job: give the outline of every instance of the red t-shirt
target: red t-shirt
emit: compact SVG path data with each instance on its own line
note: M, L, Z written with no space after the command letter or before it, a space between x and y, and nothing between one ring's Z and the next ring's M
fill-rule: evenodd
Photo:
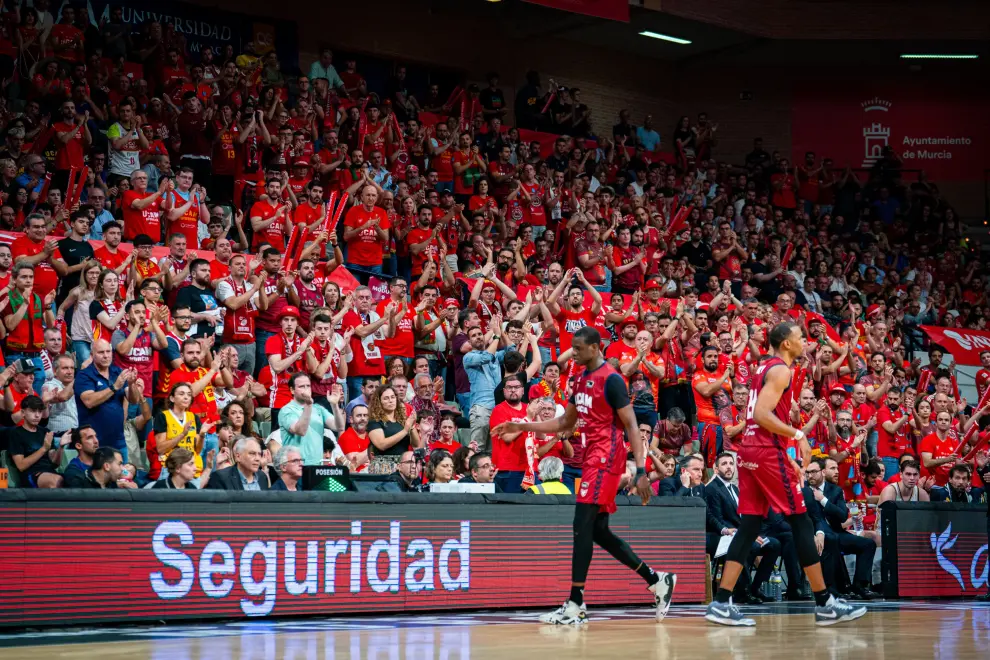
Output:
M288 386L288 380L290 375L295 372L306 372L306 364L304 356L277 375L269 365L268 369L272 377L272 384L269 389L269 406L276 409L283 407L292 401L292 396ZM283 333L279 333L267 339L265 345L265 354L269 357L275 355L285 358L297 351L302 341L299 337L294 337L292 341L286 342Z
M378 342L382 353L387 356L398 356L410 358L414 357L414 336L413 325L415 317L415 309L407 305L404 315L398 320L394 336ZM376 311L379 317L385 317L385 309L392 300L386 299L379 302L376 307Z
M344 454L357 453L367 450L369 444L369 438L367 432L363 438L359 436L353 427L349 427L342 433L338 439L338 443L341 450Z
M348 263L363 267L380 266L382 262L382 243L372 225L363 229L355 236L348 241ZM385 231L389 231L390 225L386 212L382 208L374 207L370 212L360 205L352 208L348 211L344 220L345 227L357 228L365 224L374 218L378 219L378 226Z
M285 244L284 217L272 223L263 230L254 232L252 244L252 249L257 250L263 242L267 242L280 251L284 252ZM250 217L257 218L267 221L276 215L283 208L281 204L272 204L267 200L253 203L250 213Z
M55 290L58 285L58 275L47 259L37 264L34 269L35 279L32 293L39 295L43 300L48 293ZM27 236L23 235L15 239L11 245L13 263L17 263L19 257L32 257L42 252L46 241L36 243ZM50 259L63 259L57 246L52 254Z
M910 424L906 422L894 436L883 428L884 421L895 423L907 414L900 408L893 414L888 406L884 405L877 412L877 419L876 428L878 435L877 456L882 457L898 458L903 454L911 450L911 444L908 434L910 430Z
M499 471L518 471L525 472L529 470L535 453L534 441L536 437L531 433L521 433L510 443L505 442L498 436L493 434L491 439L492 455L492 461ZM527 422L525 404L521 404L519 410L514 409L507 401L503 401L493 409L490 419L490 427L494 428L498 424L505 422Z
M161 241L161 222L160 215L161 201L160 197L140 211L131 206L135 201L147 198L156 193L139 193L133 190L124 191L123 199L121 204L124 224L123 233L124 240L131 241L140 234L145 234L157 243Z
M385 330L384 325L374 333L363 340L355 333L351 338L351 348L353 357L348 366L348 377L355 376L379 376L384 375L384 362L381 344L384 338ZM352 310L343 317L341 332L345 332L348 329L372 323L370 314L362 318L357 312Z
M943 441L935 432L923 438L920 446L919 453L931 453L933 460L951 455L960 442L956 431L950 430ZM934 479L936 484L940 486L946 486L953 463L946 463L932 470L927 470Z
M578 312L572 312L562 307L556 318L558 324L558 328L560 347L560 351L564 352L571 347L573 333L583 327L593 325L595 320L590 309L583 309Z
M454 180L454 173L452 165L453 159L456 152L453 148L449 148L440 154L436 154L430 159L430 164L433 169L437 171L439 181L444 182L449 182Z
M106 268L111 270L115 270L122 265L127 258L129 254L120 249L114 254L110 253L105 245L94 250L94 259Z
M58 170L67 170L73 167L82 167L84 164L84 128L80 128L68 142L64 144L59 140L55 139L58 146L55 161L55 168ZM51 127L58 133L63 133L71 131L75 129L77 125L73 122L57 122Z
M427 246L426 248L418 253L411 253L412 261L412 267L411 274L414 279L418 278L423 272L425 264L427 260L436 261L439 254L439 248L438 241L434 238ZM405 244L410 245L420 243L428 239L432 236L432 229L425 229L418 227L409 232L406 237Z

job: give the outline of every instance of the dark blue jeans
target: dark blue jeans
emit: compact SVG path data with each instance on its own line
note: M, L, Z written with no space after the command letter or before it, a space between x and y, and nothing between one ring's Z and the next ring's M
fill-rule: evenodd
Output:
M495 476L494 481L499 488L505 493L522 493L522 483L526 473L522 471L501 471ZM540 483L537 479L535 483Z

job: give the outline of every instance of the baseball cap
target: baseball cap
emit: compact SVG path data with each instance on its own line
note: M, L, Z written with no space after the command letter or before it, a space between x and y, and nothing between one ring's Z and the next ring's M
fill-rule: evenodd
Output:
M293 163L293 167L304 167L308 168L310 165L309 161L302 159L296 159Z
M829 394L842 394L843 396L849 398L850 394L841 384L836 384L829 390Z
M293 306L286 306L283 310L280 316L281 318L290 317L294 317L298 320L300 317L300 313L297 307Z
M873 304L868 307L866 313L867 317L871 317L878 314L882 314L881 307L877 304Z
M460 303L457 299L453 298L446 298L444 301L444 308L448 308L453 307L457 308L460 307Z
M647 291L655 289L661 289L662 287L660 283L655 280L650 280L645 283L644 290Z
M24 373L36 373L38 369L32 360L26 358L22 358L14 361L14 367L15 373L21 374Z

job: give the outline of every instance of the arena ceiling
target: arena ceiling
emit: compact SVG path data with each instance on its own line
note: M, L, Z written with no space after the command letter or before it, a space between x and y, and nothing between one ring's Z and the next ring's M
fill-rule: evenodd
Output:
M961 62L932 63L900 60L901 53L973 53L981 56L978 62L967 62L968 70L982 69L990 58L990 0L943 0L939 2L898 0L634 0L629 23L602 20L538 6L518 0L430 0L432 13L469 13L513 39L522 41L540 38L560 39L677 64L789 65L828 66L839 64L907 67L951 66L953 71L960 70ZM691 44L676 44L639 35L646 30L689 40Z

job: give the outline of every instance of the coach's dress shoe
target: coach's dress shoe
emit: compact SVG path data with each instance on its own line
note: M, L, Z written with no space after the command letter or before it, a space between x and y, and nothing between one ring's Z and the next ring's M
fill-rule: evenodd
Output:
M869 588L863 585L855 585L849 590L853 600L873 600L880 595L876 593Z
M747 592L733 597L733 601L738 605L762 605L765 601L749 592Z

